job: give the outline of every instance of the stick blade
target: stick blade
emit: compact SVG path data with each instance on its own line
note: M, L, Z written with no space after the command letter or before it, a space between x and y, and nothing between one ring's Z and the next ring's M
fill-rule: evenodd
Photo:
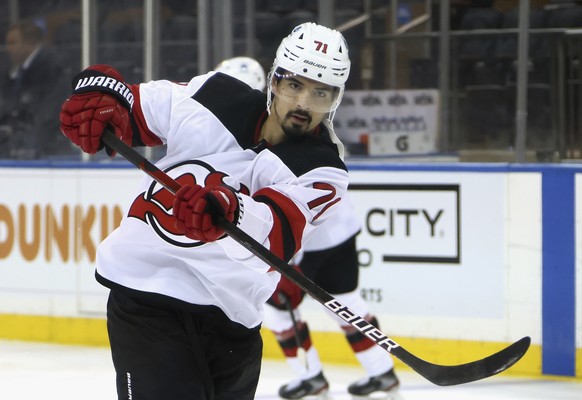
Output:
M392 350L392 354L397 357L421 375L434 384L441 386L449 386L467 383L483 379L499 373L509 368L522 358L527 351L531 343L530 337L526 336L509 346L498 352L483 359L459 365L449 366L433 364L418 358L400 347Z

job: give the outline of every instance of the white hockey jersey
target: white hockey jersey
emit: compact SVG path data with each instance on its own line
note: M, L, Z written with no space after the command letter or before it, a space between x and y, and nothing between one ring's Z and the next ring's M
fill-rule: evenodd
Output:
M337 246L343 243L348 239L357 234L361 229L361 225L356 213L355 206L350 196L346 193L342 198L341 202L337 203L337 208L333 218L329 218L319 225L317 230L311 231L305 240L300 253L307 252L314 252L322 250L326 250Z
M313 230L330 216L347 190L348 173L322 123L314 135L272 146L257 142L262 124L266 116L264 95L225 75L211 73L194 78L185 85L164 81L154 81L131 87L135 98L132 115L135 140L148 144L167 144L167 155L157 162L158 167L182 184L227 184L241 193L242 200L239 227L280 257L289 260ZM275 288L280 276L229 236L212 243L196 242L176 232L172 213L173 195L150 178L144 177L121 225L98 246L96 279L105 286L145 296L156 294L187 307L191 304L217 306L232 320L251 328L261 323L263 306Z

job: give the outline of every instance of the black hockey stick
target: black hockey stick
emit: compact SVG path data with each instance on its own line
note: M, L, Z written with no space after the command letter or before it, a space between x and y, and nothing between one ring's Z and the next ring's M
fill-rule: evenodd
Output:
M309 369L307 353L303 347L299 329L299 324L295 316L294 310L290 299L285 293L281 292L278 295L279 301L284 304L286 308L290 315L294 332L294 339L296 343L297 347L297 357L299 358L300 353L303 353L305 368Z
M441 386L448 386L466 383L486 378L506 370L517 362L527 352L531 341L530 337L526 336L500 351L483 359L464 364L451 366L434 364L421 359L412 354L371 324L342 304L332 296L271 252L235 225L224 220L220 226L235 240L260 259L279 272L301 288L309 295L352 326L385 350L399 359L432 383ZM150 162L143 156L116 137L113 133L106 131L102 139L105 144L120 154L171 192L175 193L180 189L180 184Z

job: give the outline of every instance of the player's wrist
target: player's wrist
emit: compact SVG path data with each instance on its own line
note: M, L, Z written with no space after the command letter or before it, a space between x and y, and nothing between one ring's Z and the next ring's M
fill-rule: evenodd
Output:
M96 66L85 69L73 78L72 83L73 95L95 92L99 92L106 93L111 95L131 113L134 101L134 97L130 87L125 83L123 78L118 71L110 67L106 69L97 64Z
M239 193L237 193L239 204L239 216L237 220L236 225L252 237L264 244L271 230L273 222L273 216L269 207L264 203L255 201L252 197Z

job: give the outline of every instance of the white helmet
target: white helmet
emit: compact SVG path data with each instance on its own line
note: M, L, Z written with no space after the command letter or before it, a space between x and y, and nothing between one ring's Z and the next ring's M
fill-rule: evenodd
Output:
M288 36L283 39L277 50L275 60L267 78L268 84L267 108L270 110L272 78L277 75L277 70L282 69L289 73L302 76L340 89L329 111L333 112L341 101L350 70L350 62L347 43L340 32L311 22L297 25Z
M253 88L262 91L265 89L266 83L264 70L259 62L249 57L235 57L223 61L216 66L215 71L224 73L240 80L244 82Z

